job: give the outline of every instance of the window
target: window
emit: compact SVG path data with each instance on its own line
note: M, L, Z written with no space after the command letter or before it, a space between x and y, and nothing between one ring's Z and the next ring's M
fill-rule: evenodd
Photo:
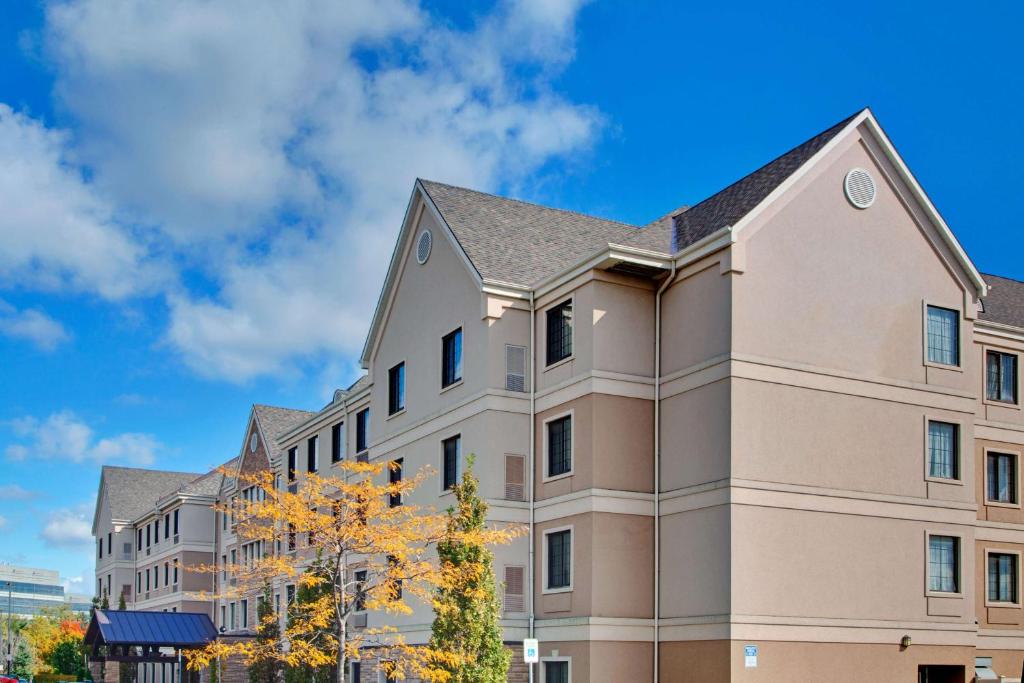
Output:
M353 609L356 612L360 612L365 611L365 588L367 577L367 570L360 570L355 572L355 593Z
M959 592L959 539L951 536L935 535L928 538L929 557L928 562L928 589L933 592L954 593Z
M297 462L297 447L293 447L288 450L288 464L287 477L289 482L293 482L296 478Z
M170 515L169 513L164 516L164 538L168 540L170 533Z
M152 583L153 589L157 589L159 586L159 577L160 573L159 570L159 566L152 567Z
M388 570L389 578L393 587L392 595L392 599L397 600L401 600L403 595L403 579L399 576L392 576L395 574L400 574L401 566L397 557L389 555L387 559Z
M147 592L150 591L151 586L150 571L148 568L145 572L145 589Z
M233 630L236 629L237 622L236 617L236 603L231 601L230 606L230 615L229 630Z
M293 604L295 600L295 585L286 585L286 604L289 606Z
M398 484L402 481L403 471L403 459L397 459L391 463L389 470L389 484ZM402 505L402 497L401 493L391 493L389 496L389 506L393 508Z
M137 573L136 592L141 592L142 590L142 571L138 572Z
M393 415L405 409L405 363L403 362L393 367L389 371L389 415Z
M986 396L988 400L1017 404L1017 355L992 351L988 351L986 357Z
M959 366L959 311L928 305L927 310L927 361L933 363L951 366Z
M243 629L248 628L248 600L243 599L241 602L241 625Z
M148 549L151 545L151 526L147 524L146 527L146 546Z
M178 583L178 559L174 559L173 564L173 582L176 586Z
M944 422L929 420L928 425L928 473L929 477L945 479L959 479L958 454L958 425Z
M173 513L173 532L176 537L179 533L179 509L175 509Z
M112 554L112 533L108 533L107 536L107 551L108 555Z
M356 449L357 453L365 452L368 448L368 435L370 415L369 407L358 412L356 416Z
M547 574L546 589L562 589L569 588L571 584L571 530L566 529L546 534L547 554Z
M341 461L344 456L344 423L338 423L332 426L331 434L332 448L331 459L332 463Z
M993 502L1013 504L1018 503L1017 492L1016 456L1011 454L988 452L986 459L987 500Z
M361 683L362 679L361 674L361 662L357 661L351 661L350 664L350 673L349 680L355 683Z
M287 543L287 548L288 552L294 552L296 549L296 536L295 525L291 523L288 524Z
M446 439L442 442L443 453L442 472L442 478L443 490L447 491L452 489L458 483L459 456L461 447L461 436L457 435Z
M987 597L989 602L1018 603L1018 555L1009 553L988 553L988 578Z
M170 581L169 582L170 576L170 564L165 561L164 568L164 573L163 582L165 586L169 585Z
M569 662L565 660L546 660L543 662L544 674L544 683L569 683Z
M550 365L570 357L573 352L573 305L570 299L546 311L547 349L547 364Z
M462 329L458 328L442 338L442 388L450 386L462 380Z
M102 560L103 554L103 542L101 538L97 543L98 554L98 558Z
M140 550L141 549L143 545L143 533L142 529L138 529L138 539L137 546Z
M547 477L554 477L569 473L572 469L572 416L568 415L547 422Z
M227 628L226 611L226 606L221 604L220 611L220 625Z
M154 531L153 530L154 541L153 539L154 544L158 544L160 537L160 521L158 517L153 523L153 527Z
M307 440L307 472L316 472L318 468L318 459L319 441L318 436L313 436Z

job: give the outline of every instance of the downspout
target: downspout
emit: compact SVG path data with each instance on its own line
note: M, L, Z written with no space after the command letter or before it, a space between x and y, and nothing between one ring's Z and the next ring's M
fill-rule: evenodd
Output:
M530 434L529 447L528 487L529 491L529 588L530 589L528 627L530 639L535 637L535 475L535 456L536 378L535 374L536 354L535 320L536 322L535 292L531 290L530 295L530 312L529 377L530 387L529 430ZM530 683L533 683L533 666L529 665Z
M660 547L661 543L660 530L660 409L661 393L660 389L661 379L661 305L662 295L673 282L676 274L676 263L673 259L669 276L658 289L656 295L656 314L654 376L654 496L654 611L653 660L653 682L658 683L659 679L660 609Z

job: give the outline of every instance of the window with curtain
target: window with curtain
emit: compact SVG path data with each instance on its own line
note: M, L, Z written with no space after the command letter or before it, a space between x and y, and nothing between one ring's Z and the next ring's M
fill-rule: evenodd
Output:
M988 351L986 355L986 396L988 400L1017 404L1017 355L992 351Z
M571 356L573 352L573 305L571 299L549 309L546 313L546 323L547 345L546 358L548 366Z
M442 357L443 361L442 372L442 388L450 386L462 379L462 329L458 328L442 338Z
M959 311L933 306L927 306L927 357L929 362L952 366L959 366Z
M1016 456L1011 454L989 452L986 459L987 500L994 502L1007 503L1013 504L1017 502L1016 469Z
M958 425L937 421L928 421L928 471L930 477L949 479L955 479L959 478L958 463Z
M553 477L568 473L572 468L571 454L572 450L572 416L566 416L547 423L548 469L547 477Z
M547 544L547 588L551 589L566 588L570 586L571 578L571 530L564 530L546 534Z
M546 661L543 663L544 669L544 683L569 683L569 661Z
M459 459L461 447L461 436L457 435L446 439L442 442L443 458L442 466L443 486L443 490L451 490L458 482L458 475Z
M392 415L405 409L405 364L404 362L392 367L389 371L389 415Z
M935 535L929 537L928 583L929 591L955 593L959 590L958 562L959 550L959 541L956 537Z
M1017 603L1018 599L1018 555L1006 553L989 553L988 558L988 601L995 602Z

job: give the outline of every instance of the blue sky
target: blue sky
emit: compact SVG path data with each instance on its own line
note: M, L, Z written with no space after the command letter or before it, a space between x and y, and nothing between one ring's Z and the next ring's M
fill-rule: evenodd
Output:
M358 375L356 361L413 179L418 175L640 224L707 195L868 104L981 270L1024 279L1020 115L1024 100L1017 31L1024 17L1021 3L992 2L968 9L961 3L860 3L856 10L828 3L729 3L531 1L515 3L411 2L326 2L112 3L79 1L0 3L0 493L0 560L58 568L76 590L91 591L92 552L87 534L101 463L202 470L235 455L253 401L314 410Z

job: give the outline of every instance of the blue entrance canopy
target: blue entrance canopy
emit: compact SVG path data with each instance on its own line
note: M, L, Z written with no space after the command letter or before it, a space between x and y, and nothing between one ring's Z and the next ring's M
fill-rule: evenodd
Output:
M149 652L159 648L190 649L201 648L216 638L217 632L209 616L204 613L125 611L117 610L97 610L93 614L84 639L95 653L99 647L105 646L126 652L126 648L137 647Z

